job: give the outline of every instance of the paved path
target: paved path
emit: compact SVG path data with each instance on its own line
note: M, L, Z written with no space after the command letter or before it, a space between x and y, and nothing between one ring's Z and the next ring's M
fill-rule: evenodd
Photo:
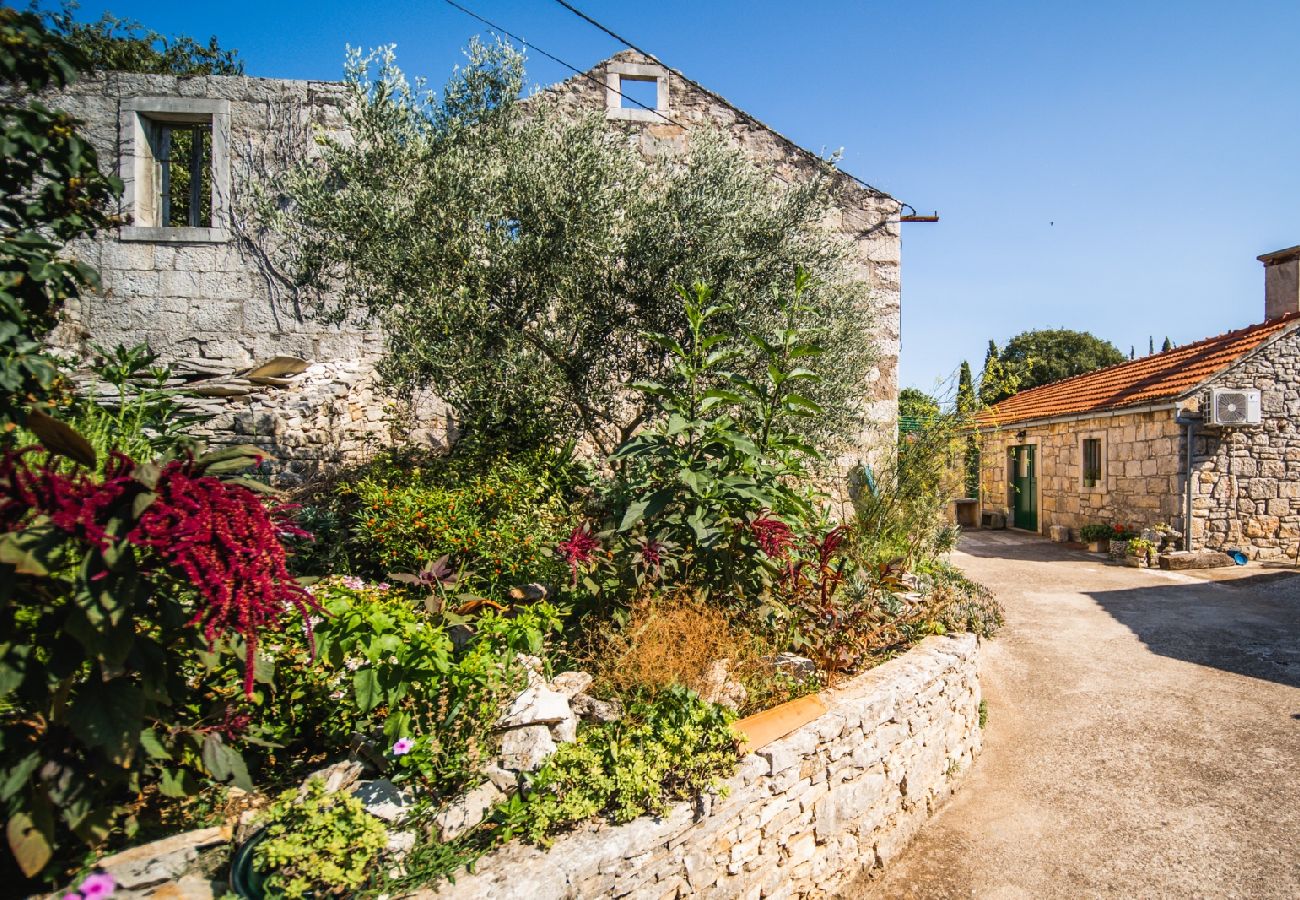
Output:
M955 562L996 591L1007 608L1008 627L986 646L982 677L989 715L983 754L956 794L880 880L858 884L845 896L887 898L1201 897L1300 898L1300 576L1250 567L1210 578L1113 566L1033 537L979 531L964 538Z

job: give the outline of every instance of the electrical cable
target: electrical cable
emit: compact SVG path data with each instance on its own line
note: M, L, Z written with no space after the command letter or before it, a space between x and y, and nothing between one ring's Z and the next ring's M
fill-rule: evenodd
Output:
M559 5L625 46L652 59L662 62L657 56L637 46L611 29L565 0L555 0ZM845 170L839 167L839 171L860 185L876 193L891 197L888 193ZM770 128L749 114L733 106L732 108L755 124L770 130ZM912 211L913 216L917 214L916 209L911 205L900 200L901 207Z

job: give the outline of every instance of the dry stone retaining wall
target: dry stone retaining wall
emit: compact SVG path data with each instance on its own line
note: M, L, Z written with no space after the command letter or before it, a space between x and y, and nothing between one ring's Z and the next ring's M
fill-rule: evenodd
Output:
M825 696L829 712L743 760L725 795L673 806L661 819L644 818L621 826L596 826L558 838L550 851L515 843L481 860L475 872L420 894L424 898L528 898L532 900L604 896L637 898L710 897L821 897L848 886L864 871L890 863L970 768L980 749L978 639L972 635L931 637L901 657L857 677Z

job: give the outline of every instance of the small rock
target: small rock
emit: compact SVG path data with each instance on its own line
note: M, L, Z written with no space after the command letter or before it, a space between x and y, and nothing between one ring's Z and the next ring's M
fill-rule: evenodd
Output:
M301 790L305 790L305 785L315 777L324 780L326 793L333 793L351 788L361 777L365 772L367 767L362 761L349 759L334 764L325 768L315 771L304 780Z
M444 843L455 839L482 822L493 807L507 797L491 781L487 781L457 798L434 817L433 822L438 831L438 839Z
M197 874L187 874L176 881L163 884L139 893L131 892L135 896L142 897L148 900L213 900L227 895L229 891L229 884L211 881L207 877ZM114 893L114 897L126 900L127 895L119 891Z
M394 830L389 832L386 849L393 859L400 861L416 845L416 833L409 831L400 831Z
M548 727L544 725L529 725L508 730L502 735L499 762L502 767L518 771L534 771L541 766L544 760L555 752L557 748Z
M570 699L579 693L585 692L594 680L590 674L579 671L561 673L554 678L551 685L552 689Z
M707 670L699 693L703 700L728 707L738 711L747 699L747 692L743 685L729 678L729 659L714 660Z
M497 728L511 728L528 725L553 725L572 718L568 697L547 688L543 685L536 685L529 688L517 697L505 715L498 723Z
M622 705L617 701L603 701L580 692L571 699L570 708L583 720L603 723L615 721L622 717Z
M519 787L518 774L493 763L483 769L483 775L500 790L508 794L512 794L518 791Z
M1070 539L1070 530L1068 526L1060 525L1049 526L1049 537L1054 542L1067 543Z
M771 658L771 665L777 670L802 679L817 675L817 666L811 659L789 652L783 652Z
M539 657L522 654L516 654L516 662L527 671L529 688L545 683L543 662Z
M570 709L566 718L550 726L550 730L553 738L557 743L568 743L576 741L578 718Z
M544 585L536 583L512 587L508 592L508 597L517 602L536 602L547 599L548 591Z
M351 791L352 795L361 801L368 813L388 822L400 822L408 816L414 803L412 798L387 779L375 779L357 783Z
M120 888L127 890L135 889L178 879L197 857L200 850L228 842L232 836L228 828L213 827L183 833L126 850L100 860L97 865L113 877Z
M1175 570L1214 568L1231 566L1235 564L1233 559L1225 553L1205 550L1203 551L1182 551L1167 553L1158 556L1160 569Z

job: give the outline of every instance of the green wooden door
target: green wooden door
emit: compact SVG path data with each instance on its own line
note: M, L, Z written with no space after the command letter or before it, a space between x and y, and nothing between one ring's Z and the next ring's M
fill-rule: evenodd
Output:
M1011 453L1013 499L1013 527L1031 531L1038 531L1038 520L1035 445L1020 445L1012 448Z

